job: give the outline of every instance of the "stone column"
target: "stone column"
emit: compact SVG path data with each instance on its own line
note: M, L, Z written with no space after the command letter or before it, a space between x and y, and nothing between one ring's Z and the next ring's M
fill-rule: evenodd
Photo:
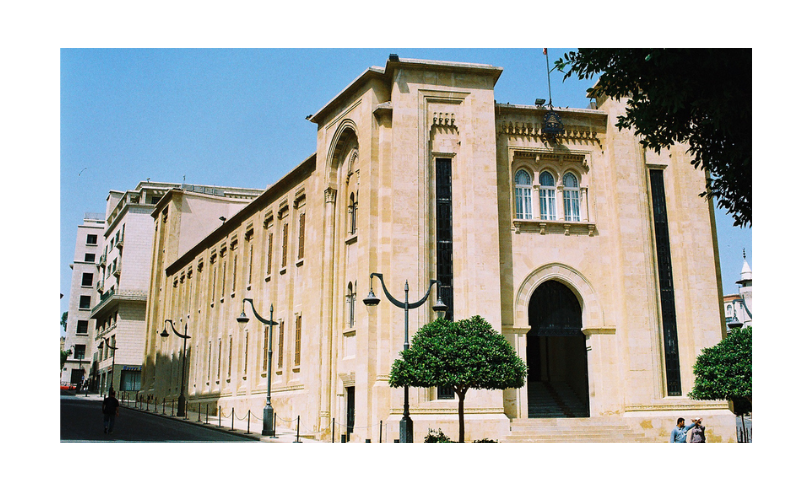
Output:
M581 217L581 221L585 222L589 222L588 199L588 191L587 187L580 187L580 195L581 193L580 201Z
M320 336L321 356L320 417L319 421L320 431L324 433L329 431L331 412L331 401L332 361L331 357L333 337L332 309L333 279L333 259L335 224L336 189L329 186L324 192L325 200L322 276L321 295L322 304L320 318L321 323Z

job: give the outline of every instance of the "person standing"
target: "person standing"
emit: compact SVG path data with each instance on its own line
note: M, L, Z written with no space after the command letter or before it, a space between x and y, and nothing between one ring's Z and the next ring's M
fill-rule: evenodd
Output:
M691 431L689 438L689 443L706 443L706 439L704 431L705 427L701 423L701 419L698 419L694 427Z
M687 426L685 424L685 418L678 418L677 422L677 426L671 431L669 443L686 443L687 433L692 427L694 427L697 421L701 421L703 419L693 419L691 424Z
M104 417L103 424L104 422L104 433L112 433L113 431L115 421L115 417L119 415L119 402L115 397L115 393L112 389L107 397L103 400L102 409Z

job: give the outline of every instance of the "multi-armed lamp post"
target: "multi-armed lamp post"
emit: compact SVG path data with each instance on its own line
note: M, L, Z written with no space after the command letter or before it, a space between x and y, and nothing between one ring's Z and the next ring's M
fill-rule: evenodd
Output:
M183 353L182 366L180 390L178 401L178 410L177 415L180 417L185 416L186 412L186 400L184 392L184 383L186 355L186 340L191 338L188 334L188 322L184 323L184 333L182 334L175 329L173 322L169 319L165 319L165 325L164 329L160 335L164 339L170 336L166 328L166 323L169 323L176 336L183 339Z
M441 301L441 283L437 280L431 280L428 290L420 301L409 303L408 296L409 289L407 280L405 284L405 301L400 301L394 298L387 290L381 273L371 273L370 278L370 290L368 296L363 301L365 305L369 307L379 305L380 299L374 295L371 284L372 277L378 277L383 288L385 294L391 303L400 308L404 309L405 315L404 327L405 331L404 342L404 351L409 350L409 323L408 318L410 309L415 309L425 304L431 291L433 285L437 283L437 289L438 297L436 303L432 308L441 319L448 307ZM404 386L404 407L403 416L399 423L400 435L400 443L413 443L413 423L409 414L409 386Z
M244 304L246 301L250 303L255 317L263 324L269 326L267 365L267 386L266 403L263 412L263 420L262 435L274 438L275 434L273 408L271 402L272 345L273 326L277 324L273 319L273 306L270 304L270 311L269 320L265 319L258 314L256 310L252 299L248 298L243 298L243 310L237 321L242 328L249 320L244 311Z

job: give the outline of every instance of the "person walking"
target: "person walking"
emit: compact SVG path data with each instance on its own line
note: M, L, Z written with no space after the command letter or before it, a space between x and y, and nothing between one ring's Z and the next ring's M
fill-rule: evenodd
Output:
M115 393L112 389L107 397L103 400L102 406L102 410L104 417L103 424L104 422L104 433L112 433L113 431L115 421L115 417L119 415L119 402L115 397Z
M703 419L692 419L692 423L686 427L684 418L678 418L677 422L677 426L671 431L669 443L686 443L687 433L690 429L694 427L696 423Z
M705 427L701 423L701 419L698 419L694 427L691 431L689 437L689 443L706 443L706 438L704 433Z

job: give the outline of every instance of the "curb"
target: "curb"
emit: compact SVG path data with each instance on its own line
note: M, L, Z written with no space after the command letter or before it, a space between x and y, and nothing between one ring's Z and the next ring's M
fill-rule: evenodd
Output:
M252 432L248 433L238 429L231 430L230 428L209 423L202 423L174 416L170 416L152 411L142 410L133 407L120 405L120 408L125 408L129 410L147 414L202 427L255 441L270 443L296 443L294 442L280 441L278 437L268 437L256 432ZM310 440L314 443L318 442L315 440ZM301 435L301 443L303 443Z

